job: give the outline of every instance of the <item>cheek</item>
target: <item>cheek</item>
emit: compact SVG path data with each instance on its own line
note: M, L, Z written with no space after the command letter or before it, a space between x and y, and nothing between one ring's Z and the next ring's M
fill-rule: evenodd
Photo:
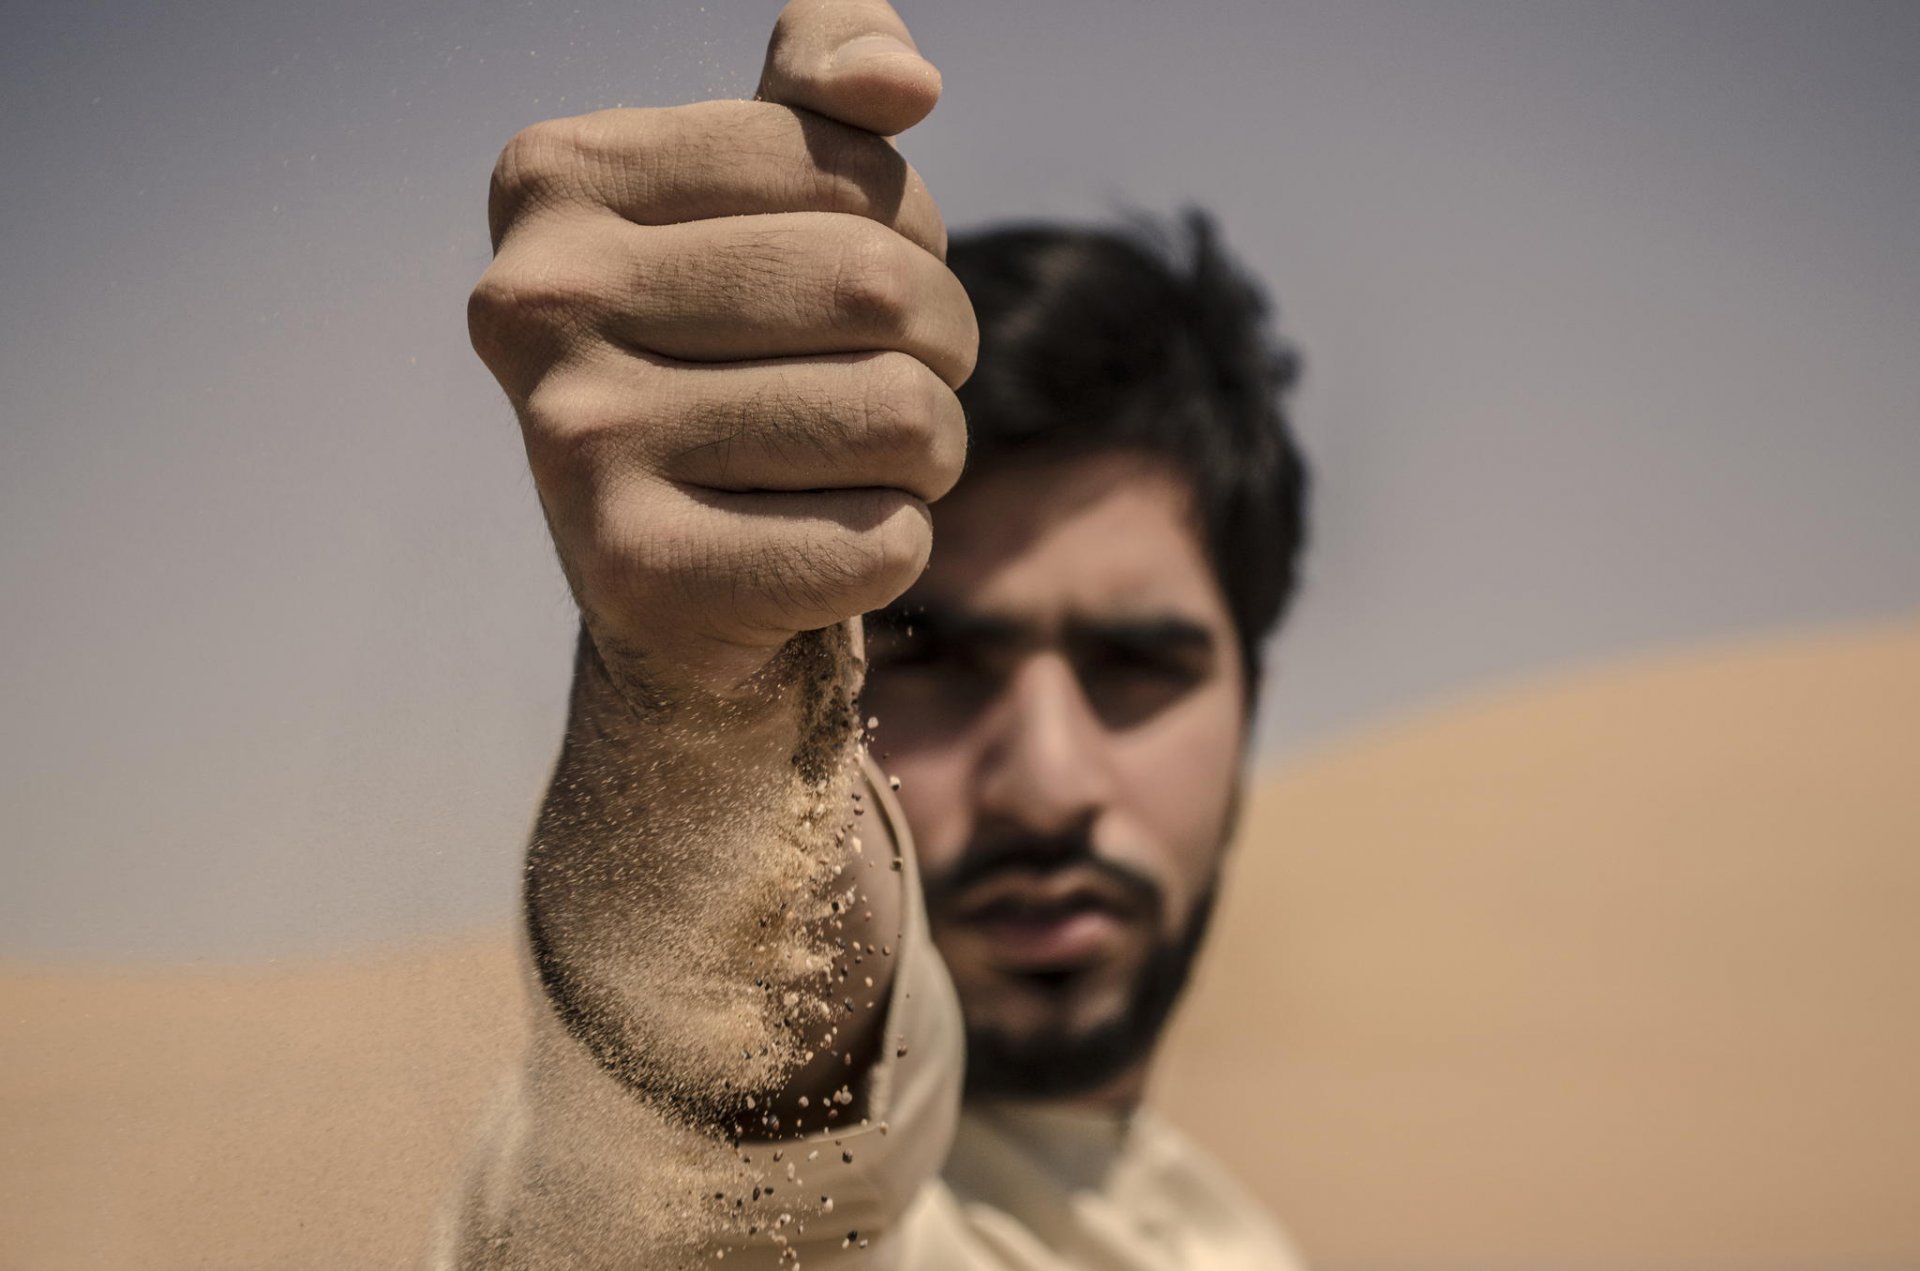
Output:
M1176 917L1186 913L1211 878L1218 861L1239 763L1244 721L1236 686L1222 683L1209 689L1133 731L1120 749L1120 759L1134 819L1161 859L1156 863L1177 892L1168 898L1175 903Z

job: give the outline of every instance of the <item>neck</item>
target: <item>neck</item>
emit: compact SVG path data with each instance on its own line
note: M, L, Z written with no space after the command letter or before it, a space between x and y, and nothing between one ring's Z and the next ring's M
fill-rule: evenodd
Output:
M982 1104L998 1103L1067 1109L1105 1117L1129 1118L1137 1111L1143 1100L1149 1073L1148 1061L1142 1060L1125 1071L1094 1088L1071 1095L1025 1097L1015 1094L1002 1094L979 1099Z
M1130 1117L1143 1102L1148 1072L1147 1062L1143 1060L1101 1086L1065 1101L1069 1106L1121 1117Z

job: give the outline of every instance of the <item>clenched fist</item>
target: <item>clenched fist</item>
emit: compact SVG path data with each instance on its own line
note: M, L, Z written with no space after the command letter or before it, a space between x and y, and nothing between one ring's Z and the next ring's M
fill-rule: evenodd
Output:
M931 546L928 506L958 479L966 444L956 389L972 370L978 338L968 297L944 264L945 229L924 184L887 139L919 122L938 100L939 78L884 0L793 0L778 19L756 101L719 101L662 110L612 110L532 126L509 142L494 172L489 213L497 254L469 301L472 341L516 408L550 530L596 648L619 679L728 693L754 674L796 633L830 626L893 600L920 574Z

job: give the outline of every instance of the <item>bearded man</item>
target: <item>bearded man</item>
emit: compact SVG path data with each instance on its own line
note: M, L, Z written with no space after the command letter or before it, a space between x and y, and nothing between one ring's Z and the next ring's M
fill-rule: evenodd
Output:
M516 406L546 517L583 618L567 739L527 857L525 946L534 1013L530 1050L447 1226L440 1261L461 1267L852 1266L916 1270L1297 1266L1279 1228L1215 1166L1141 1106L1153 1050L1204 937L1234 811L1264 643L1293 594L1306 479L1280 407L1294 363L1265 331L1262 301L1196 214L1168 233L1017 227L949 243L932 197L889 142L932 109L940 81L883 0L794 0L779 18L757 101L603 113L530 128L503 152L490 205L497 257L471 302L474 343Z

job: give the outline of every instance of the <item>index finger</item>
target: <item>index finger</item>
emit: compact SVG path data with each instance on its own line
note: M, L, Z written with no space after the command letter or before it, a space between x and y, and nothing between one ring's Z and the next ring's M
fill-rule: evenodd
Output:
M805 109L879 135L892 136L905 131L929 114L939 98L942 84L938 70L919 53L906 26L886 0L790 0L775 23L757 95L762 100Z
M720 101L660 109L615 109L534 125L511 140L495 169L489 197L489 219L497 251L514 225L543 211L610 210L639 225L666 225L702 219L780 212L819 211L851 213L884 223L936 256L944 257L947 231L922 179L889 142L868 132L807 112L767 103Z

